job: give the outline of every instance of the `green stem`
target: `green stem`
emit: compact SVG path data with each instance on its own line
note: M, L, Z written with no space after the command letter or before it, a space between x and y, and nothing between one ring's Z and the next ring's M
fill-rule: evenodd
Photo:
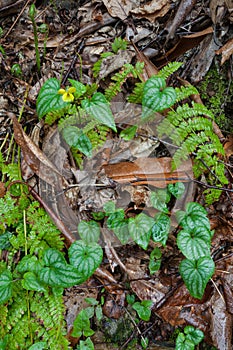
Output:
M40 73L41 64L40 63L40 56L39 52L38 37L37 26L35 20L36 9L34 4L32 4L29 11L29 15L32 22L34 35L35 50L36 56L36 60L38 72Z

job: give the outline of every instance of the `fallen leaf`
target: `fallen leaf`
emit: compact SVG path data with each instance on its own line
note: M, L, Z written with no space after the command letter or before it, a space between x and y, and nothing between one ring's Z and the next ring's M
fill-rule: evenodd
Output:
M230 57L233 53L233 39L230 39L229 41L218 50L216 52L217 55L222 54L221 65L223 65Z
M142 185L149 184L158 187L162 188L166 187L168 183L174 183L179 181L184 182L189 182L192 177L192 164L190 161L186 161L179 167L173 172L171 172L171 158L165 157L161 158L139 158L133 162L122 162L115 164L111 164L103 166L104 169L107 176L113 180L119 183L129 183L129 182L133 185Z
M140 1L136 0L131 1L117 0L103 0L103 2L107 9L109 13L112 17L117 17L121 19L121 20L125 20L128 16L130 12L131 11L135 8L139 7L140 3Z
M197 0L181 0L181 1L177 10L176 13L175 17L172 19L172 23L170 22L167 24L166 29L168 31L167 40L172 39L174 36L176 31L186 18L187 16L191 11L195 4L196 4Z
M145 18L149 20L150 22L154 23L154 22L157 18L165 16L168 11L169 11L170 7L170 1L168 0L159 0L155 1L153 0L132 10L131 11L132 14L139 18Z

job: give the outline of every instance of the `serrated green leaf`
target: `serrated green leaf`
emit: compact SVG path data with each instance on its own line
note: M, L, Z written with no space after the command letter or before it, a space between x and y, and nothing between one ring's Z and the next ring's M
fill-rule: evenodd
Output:
M170 87L166 87L166 83L165 79L159 77L153 76L145 82L143 90L142 107L142 119L144 119L151 115L154 112L159 112L164 110L170 107L175 103L176 99L176 93L174 88Z
M73 94L75 98L79 98L80 96L84 95L87 89L85 85L80 82L76 80L70 79L67 80L71 83L71 84L76 90Z
M64 265L64 268L67 264L67 263L62 253L55 249L51 248L47 249L43 252L43 262L45 266L50 266L54 267Z
M121 222L124 220L124 216L125 214L123 209L118 209L120 210L117 210L109 215L109 216L106 223L108 228L111 229L115 229L113 228L118 227L119 222Z
M88 245L84 242L80 240L73 242L68 251L70 263L75 267L77 268L78 272L84 276L86 280L90 277L99 266L101 264L103 256L103 251L101 247L96 243L91 243Z
M180 198L183 194L185 190L185 185L181 182L177 182L174 184L169 184L168 187L168 191L176 198Z
M130 218L129 221L129 231L130 235L135 242L141 247L144 249L147 249L149 242L151 233L151 229L154 223L154 219L148 216L143 213L141 213L134 218Z
M196 327L191 326L187 326L184 328L184 332L186 335L186 339L190 340L191 341L196 345L198 345L204 338L204 334L201 330L194 328Z
M113 115L108 102L104 95L98 92L93 95L91 99L83 99L81 103L82 107L85 111L99 122L107 126L116 132L117 131Z
M75 126L67 126L67 127L63 129L62 134L67 144L75 149L77 149L81 152L88 157L92 157L92 145L90 140L87 135L84 134L80 129Z
M134 137L136 133L138 126L136 125L129 127L121 131L120 136L122 138L127 141L132 140Z
M154 274L155 272L159 270L161 263L161 259L162 255L161 250L157 247L155 248L154 248L150 255L149 268L150 274Z
M156 220L154 224L151 229L151 233L153 241L155 242L159 242L164 245L165 245L167 240L170 229L170 219L167 214L161 213L156 217Z
M94 345L91 339L89 338L87 338L87 339L83 341L84 340L80 340L80 342L78 343L80 343L77 349L78 350L94 350Z
M184 259L180 264L179 270L182 277L184 281L186 286L193 297L200 299L203 297L204 291L209 280L212 276L214 272L215 268L215 264L211 257L203 257L196 260L192 260Z
M180 225L184 228L192 229L198 226L204 226L208 228L210 231L210 224L209 219L208 219L206 210L198 203L194 202L189 202L186 207L186 211L179 211L176 213L176 217L179 224Z
M128 219L124 219L124 220L116 222L115 223L113 229L113 230L115 234L122 244L126 244L129 241L130 237L128 225Z
M14 235L11 232L8 231L4 232L4 233L0 235L0 249L3 249L1 250L6 249L7 251L7 247L8 249L11 245L10 240L9 242L10 238Z
M40 281L47 285L51 286L52 287L61 287L66 288L83 283L85 280L85 276L76 269L75 267L68 264L64 265L63 263L56 263L56 266L52 266L43 268L39 271L38 276Z
M194 350L195 348L195 344L189 340L187 339L186 338L184 334L183 333L179 333L176 340L176 345L175 350Z
M64 108L67 104L67 103L63 101L62 97L59 93L58 95L58 91L60 88L60 81L55 78L49 78L44 84L40 90L39 94L37 98L36 106L37 112L39 119L40 119L49 112L58 110Z
M12 275L10 271L6 270L0 274L0 302L1 304L5 302L12 297Z
M205 227L197 227L191 230L186 229L182 230L178 233L177 239L177 243L178 247L185 256L187 258L191 260L196 260L204 256L209 256L210 254L211 236L211 231L209 230Z
M76 148L86 156L88 157L92 157L92 144L89 138L86 134L82 133L78 139L77 143L74 148Z
M150 300L144 300L141 302L135 302L132 306L132 307L137 313L140 318L141 319L145 321L149 321L151 314L151 309L150 309L153 304L154 303Z
M32 272L26 272L23 277L23 279L21 282L24 289L28 290L32 290L40 292L45 292L46 290L45 286L39 281L36 275Z
M42 350L47 348L47 346L46 342L38 342L34 344L27 349L29 350Z
M73 331L71 335L74 337L80 337L83 335L87 337L92 335L95 333L90 327L90 323L89 316L86 310L84 309L80 311L80 312L74 321L73 326Z
M163 212L164 213L168 213L169 211L167 207L167 203L170 201L171 195L166 189L159 189L150 193L150 199L151 203L154 208L159 210Z
M104 204L103 209L105 211L106 215L109 215L115 212L116 208L116 206L114 202L112 201L108 201L108 202Z
M27 255L22 258L17 266L17 270L21 273L27 272L28 271L32 272L37 273L42 266L35 255L31 256Z
M100 234L100 227L98 223L92 220L90 221L80 221L79 225L78 226L78 230L79 234L83 241L87 244L89 244L93 242L97 242L99 240Z
M69 125L70 126L66 126L62 131L62 135L67 144L72 147L76 147L75 146L78 142L78 140L81 134L81 130L78 127Z

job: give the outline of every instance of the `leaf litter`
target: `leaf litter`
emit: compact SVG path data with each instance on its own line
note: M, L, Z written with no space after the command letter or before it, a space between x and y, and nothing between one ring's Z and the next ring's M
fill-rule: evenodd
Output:
M114 37L127 35L134 45L121 54L105 59L101 68L101 79L110 80L110 75L125 64L136 60L144 62L146 67L144 74L146 80L170 60L178 59L184 63L179 73L180 78L195 83L200 82L209 70L211 63L221 55L221 65L232 59L232 39L229 28L232 22L232 1L226 1L138 1L126 2L121 0L84 2L80 1L78 8L75 1L55 1L57 7L46 1L37 3L39 14L37 24L47 22L51 28L48 37L42 32L39 36L39 47L42 49L46 40L46 51L41 72L41 78L35 73L34 44L33 35L26 8L12 27L13 21L23 6L23 1L13 2L9 0L0 2L0 15L3 27L10 30L1 39L1 45L5 48L6 54L0 53L2 70L5 74L1 76L1 96L8 102L0 105L0 115L6 118L6 111L18 114L23 105L25 109L22 125L36 124L35 109L36 97L44 80L52 76L59 78L62 70L67 71L71 68L70 73L73 79L82 79L83 83L93 83L92 66L99 58L99 54L109 50ZM153 300L151 324L142 324L144 331L155 344L167 346L163 343L169 340L175 328L189 324L203 330L206 342L220 349L231 349L232 345L232 214L233 195L230 191L227 199L224 192L218 203L208 208L210 221L215 230L215 235L212 248L216 263L216 272L213 278L214 284L210 282L201 301L191 297L178 276L178 262L182 259L174 243L175 239L172 233L165 249L161 271L150 277L146 268L149 257L148 253L133 245L121 247L110 238L111 244L108 243L108 231L105 238L107 260L83 288L84 296L80 297L72 290L66 292L67 312L79 313L81 306L72 311L73 305L68 304L68 300L76 300L91 295L99 283L105 286L106 292L105 315L113 319L122 318L125 302L124 281L128 279L131 291L135 293L139 300ZM43 199L43 187L46 183L53 186L55 178L60 185L59 189L75 185L72 174L78 179L83 178L84 186L78 195L81 218L88 218L88 210L93 209L98 210L109 200L123 202L129 212L136 209L128 203L134 203L138 209L144 205L148 197L148 180L151 176L145 163L151 153L162 152L157 145L145 144L143 137L138 141L138 153L129 154L127 147L122 144L113 152L117 140L111 139L108 145L97 152L92 160L84 163L84 170L76 169L70 164L66 149L48 128L43 128L48 137L40 137L37 147L13 117L15 139L20 146L26 163L39 179L41 185L36 189ZM53 214L60 214L56 223L65 236L70 229L64 226L77 222L77 211L71 202L78 193L74 193L69 200L64 196L61 201L59 210L52 208ZM132 190L132 186L126 182L132 182L141 163L144 172L140 187ZM24 79L12 76L11 65L16 62L22 65ZM225 145L229 162L232 162L232 141L230 135ZM121 191L111 188L111 179L116 180L116 176L123 185ZM7 128L11 128L9 120L6 125L4 118L1 122L1 132L6 136ZM110 188L94 192L91 186L98 183ZM127 162L125 174L122 174L124 160L136 159L135 163ZM72 68L70 63L78 50L80 56ZM158 168L154 163L152 167L153 177L159 175ZM63 161L56 162L56 151L63 154ZM167 166L161 160L166 158L155 158L161 167ZM189 201L193 199L195 186L189 193ZM124 96L119 94L120 98L119 104L125 105ZM153 52L153 58L146 57L146 52ZM101 348L101 340L96 339L96 346ZM188 165L184 171L185 177L190 170ZM67 317L69 326L74 315ZM146 33L136 39L139 31ZM102 164L106 170L104 174L100 171ZM123 95L127 92L127 86L123 87ZM111 164L112 159L117 159L117 164ZM24 102L27 90L28 96L26 104ZM1 183L1 194L5 190ZM87 202L92 197L92 204ZM129 111L134 115L136 111ZM106 154L105 161L102 154ZM124 123L126 119L123 113Z

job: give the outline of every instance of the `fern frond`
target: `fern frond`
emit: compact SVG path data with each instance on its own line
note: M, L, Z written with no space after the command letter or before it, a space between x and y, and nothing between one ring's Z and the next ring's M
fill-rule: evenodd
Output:
M175 88L176 96L176 102L179 102L185 99L186 99L192 95L197 94L198 94L198 90L192 85L190 83L190 85L178 87Z
M142 74L143 65L139 62L137 63L135 67L132 65L128 63L123 66L120 72L118 72L112 76L111 80L113 81L105 91L105 95L107 99L109 101L120 92L123 84L129 76L132 76L136 78L141 76L139 75Z
M130 103L134 103L141 104L142 102L143 91L144 85L146 83L142 82L139 82L141 83L136 83L135 87L134 88L132 93L128 96L128 100Z
M157 75L159 77L166 79L181 67L183 63L179 62L171 62L169 63L160 70Z

